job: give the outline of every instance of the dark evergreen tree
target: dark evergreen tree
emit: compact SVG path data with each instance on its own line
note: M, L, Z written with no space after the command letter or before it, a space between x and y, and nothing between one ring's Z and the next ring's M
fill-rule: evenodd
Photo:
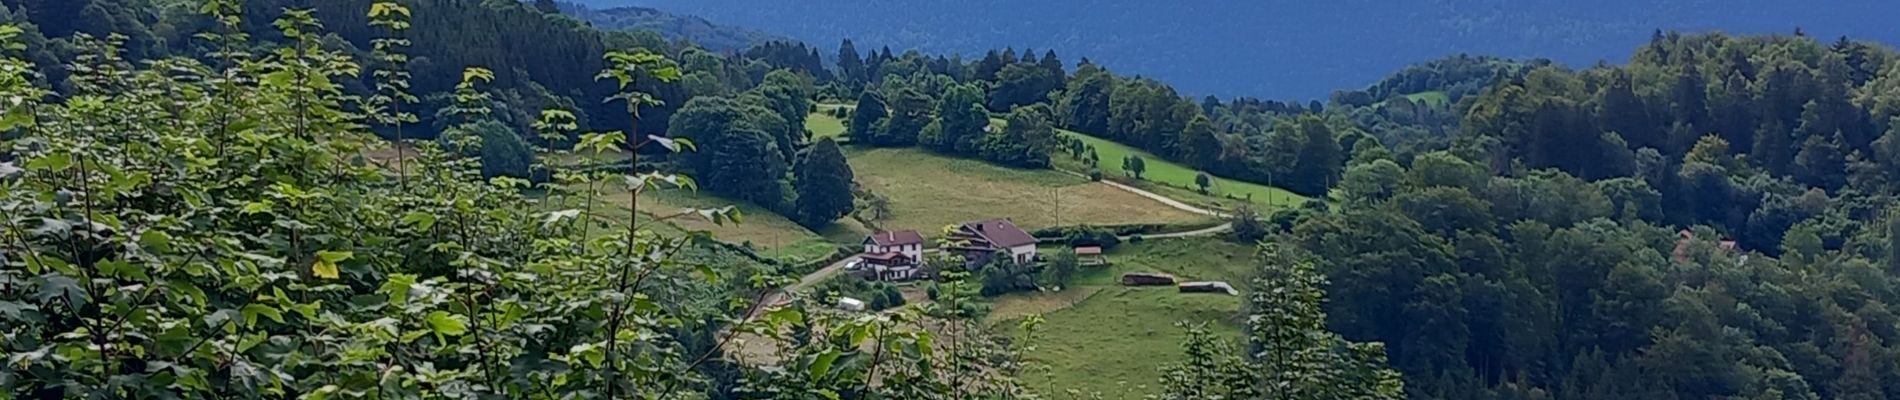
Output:
M855 141L864 141L868 143L875 141L876 131L879 124L888 114L884 102L876 92L866 90L860 94L855 107L851 114L851 119L846 134Z
M798 222L806 227L816 229L850 213L854 208L854 198L852 194L852 187L855 177L840 147L831 138L822 138L805 151L794 168L794 187L796 192L795 209Z
M1635 93L1632 83L1627 73L1617 72L1609 83L1598 95L1595 113L1598 119L1598 126L1605 131L1618 133L1633 148L1662 148L1667 143L1659 124L1651 118L1649 109Z
M978 80L989 81L995 81L997 74L1009 63L1004 61L1000 53L995 50L989 50L981 60L977 62L973 68L973 77Z
M1048 71L1050 75L1054 77L1053 80L1059 86L1063 83L1067 82L1068 77L1063 62L1058 59L1054 50L1047 50L1037 64L1038 66Z
M1069 80L1066 92L1068 99L1062 104L1067 104L1069 108L1065 114L1069 119L1063 122L1067 128L1088 134L1107 135L1110 112L1110 94L1114 87L1114 78L1101 68L1084 60L1077 69L1073 79Z
M1344 155L1332 130L1324 121L1315 116L1301 116L1297 123L1297 128L1303 141L1298 154L1297 162L1285 184L1289 189L1302 194L1314 196L1323 195L1337 179L1344 166Z
M836 60L841 80L849 82L862 82L868 80L864 62L861 56L850 39L844 39L839 47Z

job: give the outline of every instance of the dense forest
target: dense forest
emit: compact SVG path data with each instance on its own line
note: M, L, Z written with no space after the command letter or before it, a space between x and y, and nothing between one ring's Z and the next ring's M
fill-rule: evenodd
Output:
M1014 376L1036 367L1020 355L1037 319L995 333L981 324L993 274L952 274L933 285L934 304L872 316L841 314L802 297L769 312L760 309L791 268L700 257L705 237L656 233L649 220L597 215L601 196L637 197L663 186L693 188L763 207L816 230L856 210L854 176L842 146L906 147L1026 169L1054 168L1058 157L1109 163L1059 128L1120 142L1213 175L1283 187L1315 199L1295 208L1227 211L1239 240L1262 243L1242 336L1232 339L1190 326L1186 363L1160 368L1164 398L1729 399L1900 399L1900 234L1900 52L1873 42L1788 35L1738 36L1657 31L1622 64L1575 69L1547 61L1457 55L1405 68L1370 86L1307 102L1185 96L1171 84L1047 49L993 49L971 58L841 44L833 51L777 40L725 52L661 33L608 31L560 14L552 1L450 0L4 0L0 4L0 96L11 98L0 117L0 340L8 354L0 385L15 397L957 398L1036 398ZM742 363L727 345L742 332L779 349L778 359ZM804 125L821 102L846 125L843 138L815 138ZM728 207L658 217L743 222ZM626 152L633 160L572 165L551 160ZM413 150L377 157L393 140Z
M1655 28L1758 34L1806 28L1823 37L1844 35L1900 43L1889 16L1900 12L1893 2L1881 0L1837 0L1822 8L1798 0L1430 0L1393 3L1371 0L1308 2L1195 2L1162 6L1139 0L1086 0L1028 3L1006 0L836 0L793 2L770 0L574 0L598 8L636 6L704 17L712 21L761 29L816 44L832 44L848 37L863 45L969 56L1003 45L1054 48L1066 54L1085 55L1108 67L1172 82L1186 94L1301 99L1323 98L1335 90L1362 86L1419 61L1461 53L1520 58L1549 58L1570 66L1587 66L1600 60L1621 60Z
M1027 367L1015 331L987 333L976 282L956 275L934 285L935 305L868 317L807 306L807 298L764 310L784 272L688 258L700 235L657 234L648 221L598 216L592 206L602 196L638 197L659 187L729 186L756 182L758 176L723 176L733 164L779 174L767 160L796 151L796 191L835 189L851 180L835 142L787 137L787 117L808 111L808 76L782 70L758 77L764 83L738 94L697 96L678 110L677 137L578 130L582 118L556 104L534 111L535 143L524 142L501 114L513 106L501 66L469 66L453 73L441 92L426 92L422 55L445 51L421 41L426 12L390 1L329 9L285 8L265 32L252 31L244 1L210 0L197 7L206 30L135 53L132 36L76 30L51 36L30 21L63 16L0 9L0 97L9 98L0 121L0 223L0 317L6 354L0 387L7 398L897 398L998 399L1036 398L1013 378ZM1403 388L1376 344L1354 344L1324 333L1316 274L1296 268L1298 297L1257 299L1263 313L1300 310L1299 318L1259 323L1260 345L1308 356L1294 360L1224 360L1279 371L1278 384L1261 382L1250 393L1302 396L1345 388L1365 397L1400 398ZM603 97L634 130L663 104L663 88L685 80L695 60L657 53L671 48L657 45L601 51L597 74L609 88ZM498 148L536 147L538 153L599 155L646 145L681 154L663 168L713 176L700 180L633 162L620 169L572 169L531 158L534 169L554 169L554 185L492 172ZM317 16L350 9L367 25L367 59ZM379 134L434 124L436 138L393 136L413 150L397 152L395 163L369 155L390 146ZM762 361L727 353L741 334L778 350ZM731 224L743 218L729 208L687 210L661 219L695 217ZM1212 384L1216 372L1181 365L1180 391ZM427 121L400 107L433 95L445 103ZM835 211L836 203L799 196L797 207ZM448 4L476 12L514 9L492 4ZM694 137L695 127L719 124L718 137ZM1028 319L1019 327L1033 336L1039 320Z

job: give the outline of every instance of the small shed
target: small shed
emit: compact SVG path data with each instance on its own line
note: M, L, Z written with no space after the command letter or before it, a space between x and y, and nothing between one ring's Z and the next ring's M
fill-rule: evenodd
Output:
M1137 272L1129 272L1122 275L1122 284L1125 286L1170 286L1176 283L1175 277L1171 275L1159 273Z
M1080 246L1073 249L1083 266L1101 266L1108 265L1109 263L1100 246Z
M850 311L864 311L866 308L866 303L857 299L846 297L841 297L838 302L838 308Z

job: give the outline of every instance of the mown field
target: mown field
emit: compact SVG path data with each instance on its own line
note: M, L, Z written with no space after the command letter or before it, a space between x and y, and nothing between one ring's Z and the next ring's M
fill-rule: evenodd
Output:
M898 149L889 148L871 149L853 148L846 153L860 185L890 199L891 217L875 222L885 229L916 229L930 235L946 225L989 218L1008 218L1023 228L1031 230L1058 225L1069 225L1174 224L1212 221L1207 217L1168 207L1158 202L1068 173L1052 170L1028 170L1003 167L978 160L947 157L912 148Z
M666 190L643 194L640 200L640 214L645 218L673 215L686 208L713 208L732 206L740 210L743 217L742 223L719 225L697 216L688 216L669 219L665 223L672 229L709 232L718 240L750 247L762 256L794 263L799 263L827 257L836 251L837 242L854 242L870 232L847 218L823 229L824 233L815 232L758 205L721 198L708 193L679 190ZM631 212L624 191L615 189L607 192L620 194L601 197L602 214L623 218Z
M830 114L835 110L845 106L835 105L818 105L819 112L808 115L805 125L805 129L811 132L813 139L824 137L840 137L844 135L846 128L845 121L834 117Z
M1177 322L1208 323L1220 336L1239 339L1243 326L1243 297L1214 294L1182 294L1172 287L1119 287L1120 274L1135 271L1171 273L1186 280L1222 280L1244 289L1254 267L1252 247L1214 238L1149 240L1124 244L1108 253L1112 266L1087 269L1062 292L1005 295L997 298L989 320L998 327L1013 326L1014 321L1028 314L1042 314L1047 320L1029 358L1052 368L1048 374L1029 374L1023 377L1036 391L1058 397L1069 389L1100 393L1109 398L1139 398L1158 393L1159 367L1186 359L1180 347L1186 332Z
M1136 186L1184 201L1228 207L1250 199L1256 208L1263 209L1301 204L1306 198L1291 192L1262 184L1213 176L1208 195L1201 195L1196 190L1195 179L1200 171L1177 163L1160 158L1149 152L1105 139L1073 131L1061 130L1060 134L1080 139L1086 144L1095 148L1103 176L1122 181L1132 181ZM1121 161L1131 154L1143 158L1146 167L1141 179L1135 180L1123 169ZM1087 171L1086 167L1080 162L1072 159L1065 154L1058 154L1053 157L1058 167L1078 171Z

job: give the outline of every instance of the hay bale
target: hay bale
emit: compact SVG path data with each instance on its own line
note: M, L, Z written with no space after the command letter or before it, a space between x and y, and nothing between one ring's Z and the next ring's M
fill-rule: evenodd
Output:
M1205 282L1185 282L1181 283L1177 286L1179 291L1183 293L1221 293L1231 295L1239 295L1238 291L1226 282L1211 281Z

